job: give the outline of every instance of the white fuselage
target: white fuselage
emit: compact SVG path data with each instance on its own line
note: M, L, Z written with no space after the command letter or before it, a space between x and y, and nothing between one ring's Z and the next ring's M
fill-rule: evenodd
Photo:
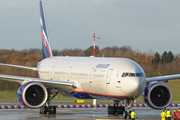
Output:
M135 62L131 60L124 58L109 58L89 57L55 57L51 58L48 58L41 61L38 65L38 69L39 77L42 79L59 80L63 81L67 81L76 83L77 88L71 92L85 93L89 93L91 97L100 98L117 99L132 98L136 98L140 96L143 92L145 88L145 79L146 77L144 72L142 68Z

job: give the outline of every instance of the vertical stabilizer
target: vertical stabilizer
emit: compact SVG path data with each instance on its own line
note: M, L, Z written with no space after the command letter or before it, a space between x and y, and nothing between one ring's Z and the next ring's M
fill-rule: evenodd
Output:
M50 57L52 57L52 52L50 44L50 39L49 41L48 33L47 29L44 15L43 10L42 1L40 0L40 17L41 31L42 45L43 60L44 59Z

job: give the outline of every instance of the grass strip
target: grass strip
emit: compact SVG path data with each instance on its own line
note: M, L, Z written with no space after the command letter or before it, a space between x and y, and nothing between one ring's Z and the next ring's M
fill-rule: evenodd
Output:
M167 83L166 83L171 89L173 93L173 99L172 103L176 103L180 102L180 80L178 79L174 80L167 81L169 82ZM0 102L20 102L17 99L17 92L15 91L0 91ZM57 96L53 99L52 103L74 103L75 100L77 100L77 98L63 97L65 96L59 95ZM136 103L144 103L142 94L140 97L136 99ZM113 101L103 100L101 100L100 103L111 103L109 104L113 103ZM83 100L86 102L84 103L93 103L93 101L88 99Z

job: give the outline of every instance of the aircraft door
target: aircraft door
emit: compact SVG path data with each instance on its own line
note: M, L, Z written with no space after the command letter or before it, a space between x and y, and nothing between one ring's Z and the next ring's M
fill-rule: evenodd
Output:
M109 69L107 73L106 80L106 84L110 84L110 80L113 69Z
M94 73L94 68L92 68L90 72L89 78L89 82L91 85L93 77Z
M70 67L67 74L67 81L70 81L70 76L72 68L71 65Z
M56 66L53 65L51 70L50 73L50 80L53 80L54 72L54 67Z

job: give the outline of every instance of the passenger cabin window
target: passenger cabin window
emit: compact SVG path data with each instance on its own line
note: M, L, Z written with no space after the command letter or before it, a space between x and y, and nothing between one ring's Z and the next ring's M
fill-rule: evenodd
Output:
M123 72L122 77L143 77L143 73L124 73Z

